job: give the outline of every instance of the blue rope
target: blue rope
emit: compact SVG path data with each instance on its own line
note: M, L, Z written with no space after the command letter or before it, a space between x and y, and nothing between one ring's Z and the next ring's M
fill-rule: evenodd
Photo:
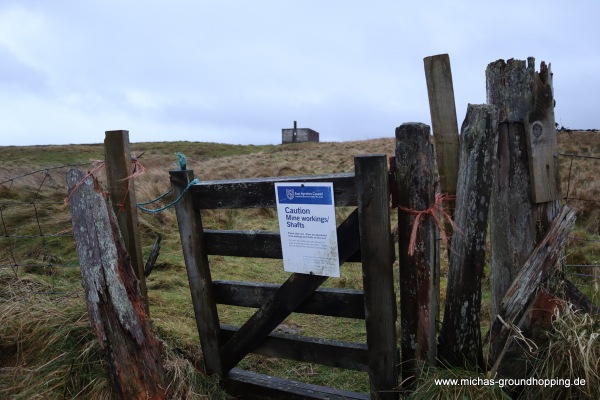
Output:
M187 166L187 161L186 157L183 153L177 152L175 153L178 158L179 164L181 170L186 170Z
M136 204L137 207L146 205L154 203L160 200L168 195L172 192L172 189L169 190L157 198L156 199L145 202L139 203Z
M199 179L193 179L182 192L179 197L172 202L160 208L156 209L149 209L142 206L144 205L153 203L159 200L168 194L170 191L162 195L158 198L154 200L148 201L150 202L136 204L137 208L145 212L152 213L158 213L163 211L173 206L179 202L184 196L189 189L195 184L199 183Z

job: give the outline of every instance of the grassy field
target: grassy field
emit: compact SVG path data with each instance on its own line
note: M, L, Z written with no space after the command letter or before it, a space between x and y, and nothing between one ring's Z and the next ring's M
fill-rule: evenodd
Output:
M103 145L0 147L0 208L1 214L0 239L0 398L110 398L97 346L86 325L87 321L68 209L64 204L66 193L64 175L68 168L49 168L76 163L82 169L92 169L95 160L103 159ZM202 180L347 172L353 171L353 156L370 153L393 154L395 142L391 138L355 142L254 146L246 146L188 142L134 143L131 150L148 171L136 179L137 202L155 199L169 188L168 170L177 168L175 152L186 153L189 168ZM216 386L215 380L195 370L192 365L202 366L201 357L174 211L170 209L158 214L140 213L140 228L145 257L158 234L163 236L161 253L153 272L147 279L149 299L154 328L165 345L165 365L177 397L200 398L208 393L213 399L227 397ZM600 199L600 181L597 160L569 157L569 153L600 157L600 133L559 133L561 174L563 195L569 194L569 204L579 209L578 226L567 249L567 264L598 264L600 256L600 203L574 199ZM249 356L241 363L246 368L308 382L358 391L367 391L368 385L366 374L254 356ZM261 261L215 256L210 258L214 279L282 282L286 277L280 261ZM365 338L364 322L350 320L294 314L283 323L300 334L361 342ZM276 212L272 209L211 211L203 214L204 228L277 230ZM326 285L347 288L362 288L360 265L350 264L342 268L342 279L329 279ZM222 322L235 325L242 324L254 310L219 306ZM580 288L598 302L598 293L589 277L573 275ZM598 268L577 267L572 273L591 276ZM442 281L447 271L447 260L442 260ZM351 210L340 209L337 216L341 219ZM486 281L484 302L490 300ZM479 398L502 395L485 392Z

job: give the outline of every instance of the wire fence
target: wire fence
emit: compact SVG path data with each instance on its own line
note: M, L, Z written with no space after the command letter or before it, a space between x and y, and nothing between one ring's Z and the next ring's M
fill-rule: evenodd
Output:
M61 281L61 276L67 278L78 272L78 263L68 207L65 202L67 191L65 175L70 168L93 168L96 162L71 163L47 167L21 173L9 177L10 171L0 171L0 269L10 269L16 275L20 272L29 272L48 279L50 289L47 293L62 293L69 290ZM568 150L557 154L561 177L562 202L578 210L578 230L571 235L566 251L565 274L586 295L595 299L597 305L600 294L600 178L598 174L600 167L600 131L591 130L577 134L569 131L559 132L563 137L561 148Z
M559 135L563 135L561 147L569 150L557 154L561 174L562 188L562 202L577 210L579 229L571 234L565 252L565 262L563 266L565 274L583 293L594 300L597 306L600 302L600 175L600 131L594 130L576 132L564 129Z
M9 269L16 277L21 272L28 272L42 280L47 280L48 285L34 285L36 293L53 294L67 294L73 292L67 280L73 274L79 274L79 268L72 231L69 209L64 200L67 195L65 174L70 168L90 167L91 163L70 163L38 169L8 177L9 172L4 172L0 177L0 269Z

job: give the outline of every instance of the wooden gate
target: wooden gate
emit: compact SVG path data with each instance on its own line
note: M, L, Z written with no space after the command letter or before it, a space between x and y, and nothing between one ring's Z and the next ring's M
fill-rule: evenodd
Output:
M396 338L396 301L393 282L394 249L390 231L389 208L389 180L386 155L355 156L355 173L298 177L284 177L203 182L192 185L188 191L183 191L194 178L193 170L170 171L171 181L176 195L185 194L176 207L177 216L198 331L207 371L219 375L226 390L243 398L268 398L367 399L369 395L276 378L236 368L237 364L250 352L265 355L367 372L370 376L370 398L397 399L398 357ZM333 182L335 207L350 206L357 207L337 229L340 265L347 261L362 262L363 290L317 289L328 277L294 273L281 285L212 280L208 255L267 258L283 258L279 233L259 231L219 231L203 229L200 209L274 208L276 204L274 182ZM353 343L271 332L293 312L364 319L366 324L366 343ZM252 317L240 328L220 325L216 304L223 304L259 308Z

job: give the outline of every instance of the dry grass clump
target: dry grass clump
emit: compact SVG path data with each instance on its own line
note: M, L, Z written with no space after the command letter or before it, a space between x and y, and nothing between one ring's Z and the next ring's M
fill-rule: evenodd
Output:
M81 397L86 398L112 399L111 392L101 358L99 345L90 330L86 311L81 299L40 296L33 295L32 292L44 292L43 284L23 279L18 280L8 275L2 275L2 285L0 296L0 397L19 399L56 399Z
M578 210L578 221L589 221L585 228L591 233L600 234L600 225L598 221L598 214L600 210L600 182L597 175L600 165L600 132L560 132L558 136L559 150L560 154L558 158L560 172L562 196L567 199L569 205Z
M461 380L468 380L475 383L479 382L483 382L490 379L483 374L456 368L429 368L425 367L421 371L413 391L406 398L410 400L463 400L467 399L472 400L491 400L510 399L510 396L506 393L497 385L471 384L460 384ZM457 380L457 384L442 384L442 380Z
M201 399L222 400L231 399L230 396L220 389L217 378L207 376L198 372L199 365L198 365L199 355L192 357L178 349L167 348L166 350L163 345L163 365L169 381L168 391L171 399L181 399L192 400Z
M534 355L534 370L532 376L538 379L563 379L568 380L568 385L544 386L526 386L522 397L529 399L564 399L568 398L587 399L597 399L600 388L600 321L597 315L593 316L576 310L569 304L564 304L563 307L557 307L554 312L552 327L546 334L548 341L544 346L538 349ZM585 379L585 385L575 385L576 379Z
M457 399L510 399L512 395L519 399L597 399L600 388L600 321L597 315L592 315L578 311L570 303L564 303L554 310L552 327L544 333L547 342L535 349L531 355L533 367L528 376L518 380L525 384L495 378L494 385L488 384L492 380L489 376L456 368L430 367L423 368L412 393L407 398L412 400ZM581 384L583 378L586 384ZM456 380L452 385L450 380Z
M112 399L113 395L99 344L90 329L84 300L80 297L56 297L32 294L47 290L42 283L26 279L19 279L0 270L0 398L25 399L54 399L77 398ZM192 365L193 358L180 350L169 348L163 341L163 361L169 382L169 389L173 399L227 399L227 395L219 389L217 380L203 374L196 369L200 365Z

